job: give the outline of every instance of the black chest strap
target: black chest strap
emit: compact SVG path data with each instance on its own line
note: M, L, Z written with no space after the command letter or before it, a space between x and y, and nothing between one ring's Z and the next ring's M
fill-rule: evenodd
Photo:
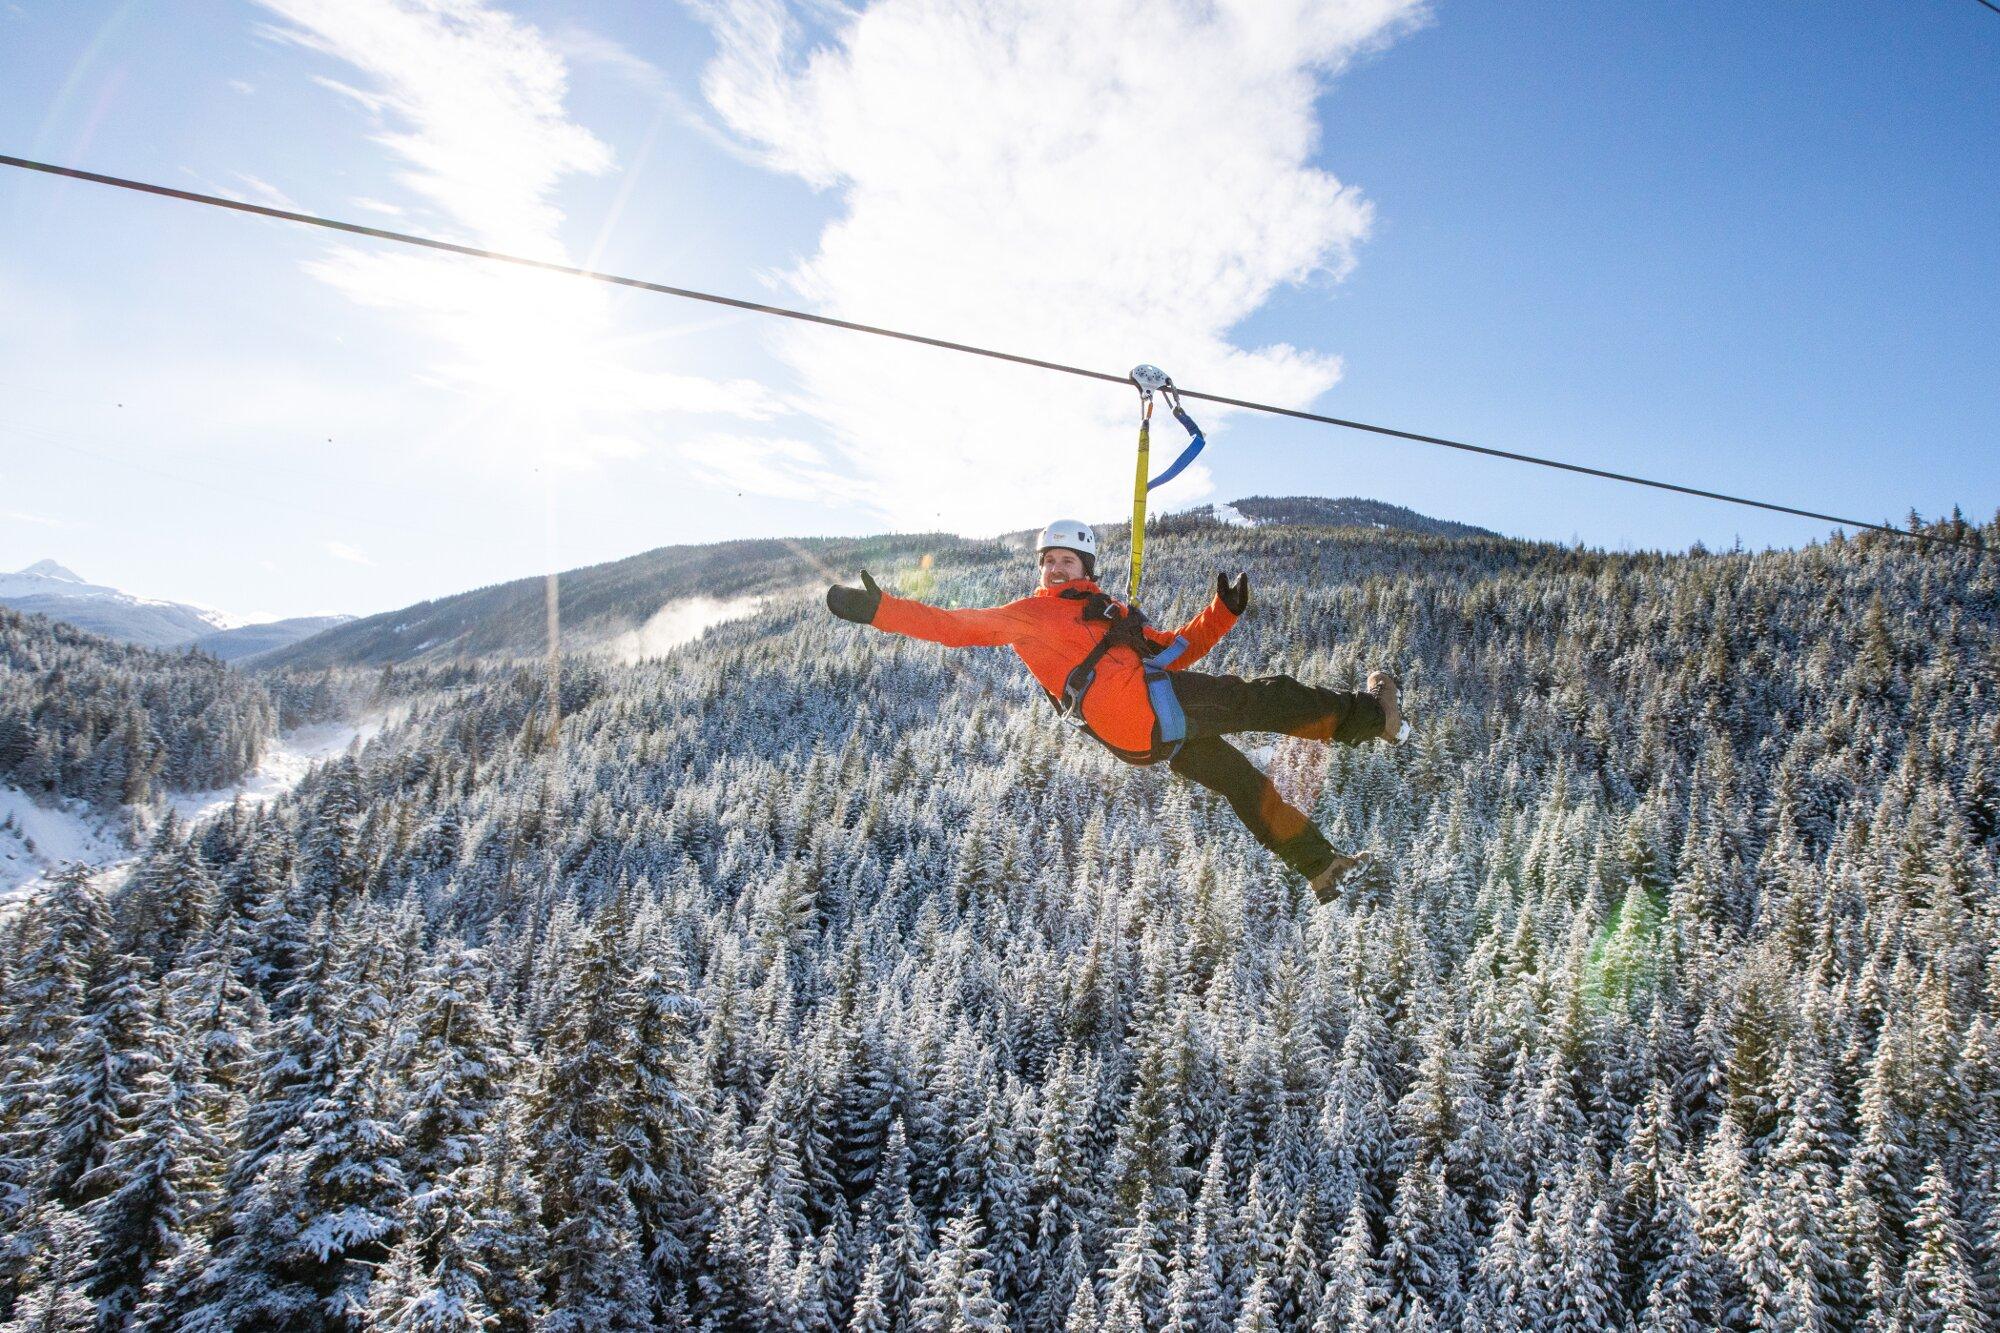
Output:
M1066 676L1062 694L1049 696L1063 722L1071 727L1088 732L1119 756L1137 762L1149 761L1109 745L1090 731L1081 707L1105 654L1120 646L1132 648L1143 664L1161 649L1145 636L1146 618L1138 606L1124 603L1104 592L1076 590L1061 593L1062 598L1083 602L1081 618L1086 623L1105 621L1104 632L1084 659Z

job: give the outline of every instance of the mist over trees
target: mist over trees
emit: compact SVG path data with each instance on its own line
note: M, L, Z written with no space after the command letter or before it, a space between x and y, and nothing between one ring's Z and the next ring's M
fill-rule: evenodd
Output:
M1981 1329L2000 1319L2000 774L2000 561L1876 536L1769 554L1614 555L1511 542L1171 521L1161 525L1146 605L1171 622L1197 609L1217 567L1251 571L1252 610L1203 668L1348 684L1382 663L1400 669L1417 734L1403 749L1276 743L1264 758L1339 844L1377 857L1324 909L1203 792L1066 735L1010 653L943 650L835 622L803 591L651 663L568 660L554 694L540 663L401 666L385 681L409 717L275 805L165 830L115 891L70 874L0 928L0 1310L8 1328L261 1329ZM996 557L873 568L885 587L942 604L989 604L1026 590L1026 562ZM2000 545L2000 524L1955 533Z

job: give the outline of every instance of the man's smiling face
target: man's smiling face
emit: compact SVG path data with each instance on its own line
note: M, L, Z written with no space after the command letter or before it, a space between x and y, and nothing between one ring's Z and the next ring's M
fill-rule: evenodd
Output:
M1085 576L1082 557L1075 551L1059 548L1051 548L1040 552L1040 587L1053 589L1073 580L1081 579Z

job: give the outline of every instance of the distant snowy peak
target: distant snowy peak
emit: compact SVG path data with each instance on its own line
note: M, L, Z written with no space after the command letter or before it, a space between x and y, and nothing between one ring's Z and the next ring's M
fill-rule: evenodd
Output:
M116 595L116 590L88 583L79 576L50 560L43 560L18 571L0 574L0 598L31 595L86 596Z
M220 613L180 603L139 597L110 586L93 584L53 560L43 560L18 571L0 575L0 597L31 596L54 596L117 601L135 605L166 607L186 605L189 610L218 622L228 619Z
M42 560L16 572L0 575L0 603L24 612L41 614L111 638L155 648L179 646L203 635L237 627L242 619L196 605L140 597L110 586L93 584L53 560Z

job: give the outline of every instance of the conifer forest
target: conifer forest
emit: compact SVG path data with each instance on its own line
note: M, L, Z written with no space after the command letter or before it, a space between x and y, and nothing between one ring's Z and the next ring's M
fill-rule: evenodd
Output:
M1618 554L1506 540L1294 525L1241 527L1185 516L1156 525L1145 605L1170 626L1203 606L1217 569L1250 572L1251 611L1200 668L1357 688L1371 666L1397 668L1416 734L1403 748L1241 738L1338 845L1375 854L1325 907L1206 793L1158 768L1133 770L1063 726L1009 651L943 649L833 620L820 596L852 563L795 564L757 612L653 659L521 652L246 674L204 658L129 650L29 617L0 619L0 776L19 787L128 804L243 773L280 717L386 710L393 723L274 803L159 825L123 874L65 871L0 921L0 1326L8 1330L855 1330L1982 1330L2000 1319L2000 525L1933 524L1955 547L1874 534L1782 551ZM876 539L869 566L885 588L942 605L989 605L1029 591L1032 557L999 542Z
M171 655L109 641L66 624L0 607L0 780L30 791L65 794L105 807L149 802L167 790L221 788L253 769L278 718L268 691L201 654Z

